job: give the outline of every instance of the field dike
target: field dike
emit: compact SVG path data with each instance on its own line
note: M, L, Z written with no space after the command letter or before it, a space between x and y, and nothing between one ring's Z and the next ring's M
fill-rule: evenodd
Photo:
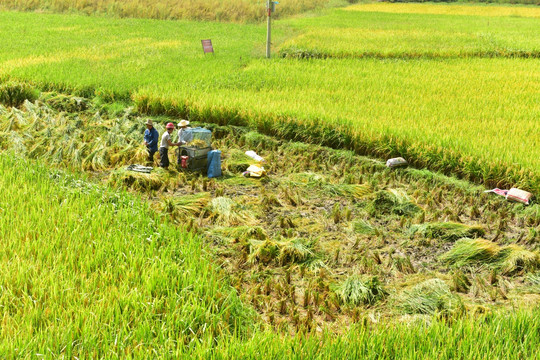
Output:
M358 155L354 152L288 140L293 134L291 125L273 126L267 121L264 126L281 132L281 139L261 134L246 127L193 121L194 126L203 126L213 131L213 147L222 150L223 177L211 180L198 174L156 168L149 175L126 170L127 164L144 163L146 152L141 144L145 120L128 108L118 117L109 115L89 99L43 92L36 102L23 102L19 109L0 107L0 147L27 158L38 159L53 166L88 172L99 181L132 191L148 201L157 213L189 231L201 234L219 266L229 274L231 283L241 298L257 311L262 322L284 333L331 331L343 332L351 322L372 323L386 319L429 322L433 316L451 321L470 315L517 307L526 307L540 300L536 280L540 266L540 205L513 204L468 182L428 171L411 168L390 170L380 161ZM252 149L265 158L266 176L260 179L248 178L241 175L253 161L243 153ZM337 141L344 137L321 132L322 143ZM162 134L166 122L178 119L154 118L158 131ZM176 163L176 155L172 153L172 164Z

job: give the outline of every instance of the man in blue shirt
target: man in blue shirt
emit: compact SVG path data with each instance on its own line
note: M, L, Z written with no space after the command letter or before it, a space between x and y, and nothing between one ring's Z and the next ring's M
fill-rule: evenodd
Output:
M149 119L146 123L147 128L144 134L144 144L147 148L148 154L148 161L153 163L154 159L154 154L158 151L158 147L159 135L157 130L153 126L153 122Z

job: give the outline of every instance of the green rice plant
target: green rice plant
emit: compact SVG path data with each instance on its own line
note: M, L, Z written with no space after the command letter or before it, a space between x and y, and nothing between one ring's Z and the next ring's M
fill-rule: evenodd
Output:
M409 233L413 236L417 234L430 239L439 239L445 242L454 242L462 238L475 238L485 236L485 229L480 226L471 226L459 223L447 222L443 222L439 223L428 223L410 226Z
M180 357L189 352L190 344L201 342L216 344L234 334L246 336L253 331L254 311L242 304L226 275L208 258L204 242L154 213L144 201L123 191L108 188L85 177L75 176L3 152L0 156L0 191L9 201L0 200L0 237L9 257L2 258L0 302L4 309L0 348L4 358L26 358L46 353L53 357L120 357L145 358L151 353L170 353ZM160 334L148 329L160 329ZM26 268L23 277L19 271Z
M412 202L404 191L392 189L387 191L385 190L378 191L375 195L375 199L371 203L368 209L369 213L373 216L377 216L393 214L400 216L413 216L423 211L420 207Z
M452 249L440 257L442 261L453 264L457 267L461 267L471 265L489 264L495 262L499 257L501 250L500 246L488 240L482 239L469 239L465 238L457 241L452 248Z
M344 304L355 306L362 305L372 305L379 301L384 299L388 294L377 277L372 277L364 279L356 275L352 275L343 280L334 290L340 301Z
M461 316L465 311L462 299L459 295L453 294L446 283L439 279L431 279L414 286L412 289L404 291L397 300L399 308L407 314L417 314L438 315L447 318L453 318Z

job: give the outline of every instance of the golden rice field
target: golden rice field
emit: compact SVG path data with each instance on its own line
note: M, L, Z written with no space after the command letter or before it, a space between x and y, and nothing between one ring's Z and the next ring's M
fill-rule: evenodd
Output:
M78 13L90 15L103 15L107 16L164 19L185 19L211 21L251 22L263 20L265 16L264 2L260 0L180 0L156 0L152 1L144 0L102 0L98 1L76 0L3 0L0 4L0 9L6 9L26 11ZM281 0L279 6L280 10L276 17L290 16L311 10L323 8L328 4L330 0ZM341 0L337 3L346 4L346 0Z
M0 2L0 258L0 358L209 359L534 359L540 342L540 204L521 205L485 191L486 187L519 187L540 195L540 14L537 6L365 3L344 0L280 1L273 30L273 57L266 60L263 1L167 0L6 0ZM166 122L186 118L213 131L213 146L221 150L223 177L214 179L173 168L137 174L125 166L146 161L141 135L149 116L162 134ZM265 157L268 176L256 180L241 175L253 162L244 153L249 147ZM387 169L385 159L402 155L413 165L403 169ZM202 55L200 39L213 39L215 55Z
M422 14L445 15L489 16L496 17L508 16L513 17L527 17L540 18L540 9L536 6L519 7L511 6L491 6L468 4L440 4L400 3L362 3L343 8L347 11L368 12L377 12L407 14Z

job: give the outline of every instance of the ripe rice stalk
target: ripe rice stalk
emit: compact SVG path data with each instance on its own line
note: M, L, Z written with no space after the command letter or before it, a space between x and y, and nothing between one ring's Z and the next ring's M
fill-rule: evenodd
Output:
M394 258L393 259L393 263L397 270L405 274L412 274L416 273L416 270L410 259L410 257L406 256L399 256Z
M540 272L535 272L537 273L532 273L528 275L526 279L530 285L530 289L535 293L540 294Z
M327 193L345 197L350 197L355 199L359 199L364 197L372 193L373 189L370 185L366 184L358 185L360 184L325 184L322 189Z
M375 194L375 198L370 205L368 209L369 213L373 216L387 215L392 214L402 216L413 216L423 211L419 206L412 202L403 190L390 189L387 191L385 190L379 191Z
M367 235L372 235L376 234L376 229L366 221L364 220L358 220L360 221L356 221L351 224L352 231L356 232L355 233Z
M46 148L46 145L49 139L43 138L34 143L34 144L30 149L28 153L28 156L32 158L36 158L41 156L44 152Z
M238 242L242 243L246 242L251 239L264 240L268 238L268 236L264 228L259 226L236 226L234 227L217 227L212 229L212 233L225 238L233 242Z
M463 239L458 241L450 251L440 257L441 260L459 267L470 265L485 265L490 266L499 271L504 275L510 275L520 271L530 272L540 267L540 254L535 251L529 251L516 244L501 247L490 241L482 239Z

